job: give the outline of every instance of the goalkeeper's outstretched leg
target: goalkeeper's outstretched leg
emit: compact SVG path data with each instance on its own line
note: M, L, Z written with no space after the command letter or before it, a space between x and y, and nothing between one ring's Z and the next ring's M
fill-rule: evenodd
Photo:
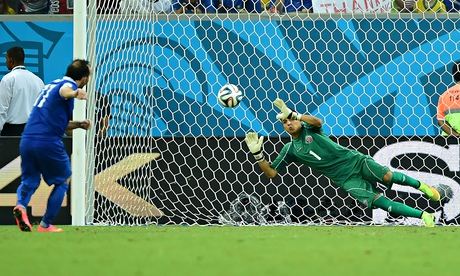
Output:
M369 181L374 182L379 182L389 187L394 183L401 185L406 186L412 187L419 190L429 199L433 201L441 201L441 195L437 189L425 183L400 172L393 172L388 168L381 165L371 158L367 158L364 162L362 172L363 178Z
M409 176L399 172L394 172L388 171L383 180L385 184L392 184L394 183L415 188L419 190L429 199L433 201L441 201L441 195L437 189L425 183L415 179Z
M434 227L435 225L434 219L434 215L398 202L393 201L385 197L380 195L377 199L375 199L372 205L375 207L382 209L390 213L397 215L401 215L407 217L412 217L422 219L425 226L430 227Z

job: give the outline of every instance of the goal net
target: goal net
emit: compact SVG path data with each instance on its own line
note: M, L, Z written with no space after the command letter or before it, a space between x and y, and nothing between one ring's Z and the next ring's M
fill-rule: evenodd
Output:
M121 14L107 6L90 1L88 28L88 55L94 68L92 99L88 103L89 115L98 126L89 132L88 147L88 177L86 223L118 225L159 224L313 224L417 224L419 220L396 217L382 211L367 209L324 177L312 172L308 167L291 164L281 176L270 181L262 174L244 142L244 135L251 130L265 136L264 151L267 159L273 161L289 138L275 118L277 113L271 102L278 97L300 112L314 115L324 120L324 131L340 144L374 157L377 162L434 185L440 184L446 197L441 203L431 203L416 190L394 185L391 190L380 189L389 198L435 213L438 223L458 224L460 212L460 153L458 139L441 137L436 118L437 99L453 82L450 71L454 61L460 59L459 43L460 37L458 16L401 15L395 14L340 15L296 14L283 15L253 14L161 15L149 13ZM236 84L244 93L244 98L237 108L223 108L216 99L217 91L226 83Z

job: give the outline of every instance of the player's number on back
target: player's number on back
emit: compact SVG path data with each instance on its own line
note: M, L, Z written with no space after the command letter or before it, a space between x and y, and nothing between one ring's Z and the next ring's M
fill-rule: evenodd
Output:
M460 98L460 95L453 95L449 96L450 101L452 101L457 100L457 102Z
M54 90L52 89L57 85L53 84L47 84L44 88L42 93L41 94L37 99L34 104L34 106L36 106L40 108L43 107L44 104L49 95L50 91Z

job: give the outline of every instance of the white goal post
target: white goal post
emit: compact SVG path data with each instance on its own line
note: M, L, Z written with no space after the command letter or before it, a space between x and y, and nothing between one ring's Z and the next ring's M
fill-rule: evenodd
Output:
M381 190L389 198L435 213L437 222L443 224L460 224L460 158L459 139L440 136L436 120L436 108L439 95L452 85L451 65L460 58L460 21L458 15L374 14L200 14L194 15L122 14L103 4L113 2L89 0L87 11L85 1L75 1L74 18L74 57L88 57L94 71L88 90L91 96L86 105L76 106L75 119L85 114L95 122L95 127L86 135L75 132L73 141L72 220L73 225L218 224L242 225L247 224L419 224L418 220L406 219L366 208L307 167L291 164L281 176L271 181L262 175L243 141L246 132L255 131L267 137L264 144L265 155L272 162L289 138L275 118L276 112L271 103L277 97L284 99L288 105L303 113L310 113L323 119L325 132L340 144L373 156L377 162L432 184L441 184L447 197L442 203L431 203L417 191L396 185L390 190ZM216 99L217 91L226 83L236 84L245 93L242 102L234 109L221 107Z
M71 182L76 184L71 184L71 207L72 225L78 226L85 225L85 216L86 212L85 195L86 171L86 138L85 131L80 129L73 130L72 157L72 177ZM83 59L87 59L87 5L86 0L74 1L73 28L73 55L74 59L78 58ZM81 120L86 119L86 101L75 101L73 117L74 120Z

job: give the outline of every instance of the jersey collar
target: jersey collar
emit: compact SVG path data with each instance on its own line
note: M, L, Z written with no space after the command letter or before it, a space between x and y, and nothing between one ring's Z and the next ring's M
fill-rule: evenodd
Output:
M305 126L302 126L300 135L296 138L291 139L294 141L300 141L298 140L302 141L304 138L306 134L305 133L306 129Z
M18 70L16 69L25 70L26 69L25 66L21 65L17 66L16 66L10 71Z
M78 83L74 82L76 81L71 78L67 76L64 76L63 79L71 82L76 84Z

